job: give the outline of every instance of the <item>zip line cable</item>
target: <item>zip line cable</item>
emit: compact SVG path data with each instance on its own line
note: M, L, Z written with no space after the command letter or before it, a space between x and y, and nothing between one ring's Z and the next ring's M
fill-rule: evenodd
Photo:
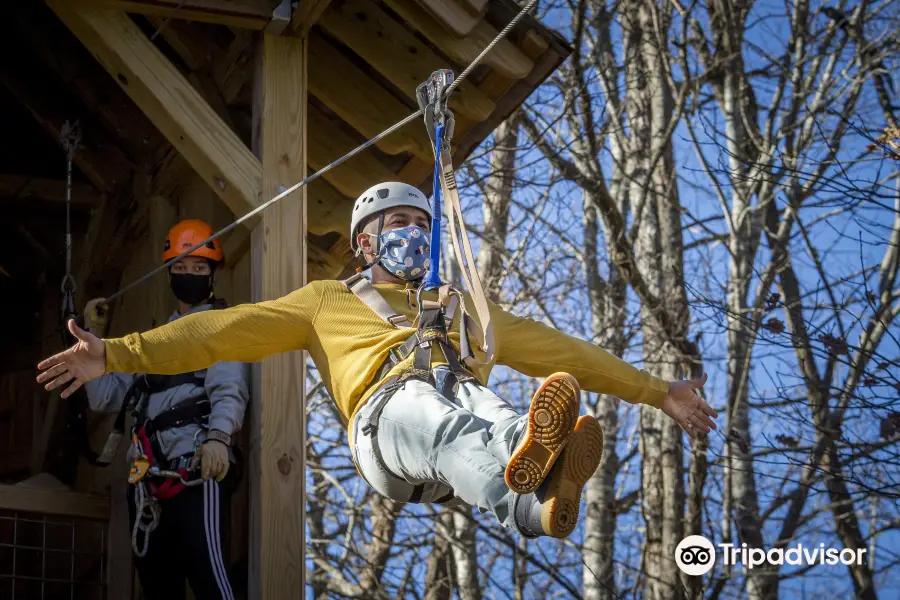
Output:
M127 292L168 268L171 264L180 260L240 225L282 199L313 181L332 169L338 166L424 114L421 108L413 113L299 182L293 185L209 237L150 271L143 276L127 285L104 300L107 306ZM509 23L462 72L447 88L444 94L444 98L448 97L483 59L515 26L536 4L538 0L530 0Z

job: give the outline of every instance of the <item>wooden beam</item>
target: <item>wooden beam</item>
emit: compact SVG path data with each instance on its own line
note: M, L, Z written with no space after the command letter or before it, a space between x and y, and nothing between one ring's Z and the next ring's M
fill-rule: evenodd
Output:
M378 71L412 99L415 99L415 88L438 69L456 67L439 56L427 45L375 3L367 0L349 0L332 6L320 17L320 24L331 34L366 60ZM495 107L493 102L470 82L463 82L449 101L451 108L476 120L488 119Z
M162 16L148 16L147 19L152 26L161 32L160 35L179 56L190 71L196 71L206 66L220 53L220 46L212 37L221 27L207 23L177 19L168 19Z
M104 8L124 12L169 18L174 17L178 19L204 22L231 27L263 31L271 20L273 11L280 2L276 0L183 0L109 0L76 0L79 5Z
M66 182L62 180L53 180L16 174L0 174L0 198L32 199L50 202L66 202ZM71 201L74 207L92 207L98 204L100 196L99 192L90 184L79 181L73 181Z
M269 357L255 366L252 436L250 568L249 597L268 599L303 596L305 580L305 352L290 352ZM254 107L262 165L264 197L270 198L306 175L306 62L305 39L264 34L259 55ZM300 189L289 201L279 202L263 213L261 225L254 230L252 237L252 259L253 301L276 299L306 284L306 189Z
M339 236L337 241L327 249L312 243L308 243L308 281L336 279L353 259L354 255L350 248L350 239L344 236Z
M231 105L243 92L249 86L253 73L252 59L255 46L253 42L253 32L236 29L234 38L226 48L220 41L219 27L203 23L177 20L169 22L162 30L162 36L193 73L212 78L226 104ZM150 17L150 23L157 27L163 27L164 17Z
M481 19L480 15L473 15L454 0L416 0L437 19L450 31L459 37L465 37L471 32Z
M22 485L12 485L0 484L0 509L35 513L84 518L103 521L108 520L110 512L110 504L108 496L92 495L55 489L50 490Z
M310 125L308 142L309 146L308 155L309 164L316 169L320 169L341 156L358 146L361 142L342 130L339 125L311 104L309 110ZM343 194L354 198L375 183L395 180L396 174L379 160L374 154L366 150L326 173L323 177Z
M348 233L353 205L355 198L347 197L339 192L327 182L321 179L317 179L308 184L307 199L307 222L308 232L320 235L332 232Z
M411 26L415 28L440 50L459 63L467 65L497 36L498 31L484 20L479 20L468 35L463 38L452 35L440 24L419 4L414 0L384 0L387 4ZM505 39L500 41L484 59L484 63L503 75L512 79L521 79L530 73L533 67L533 62L509 40Z
M317 30L309 33L309 92L366 138L371 138L407 116L415 110L402 102L329 43ZM379 141L376 146L390 155L409 152L425 160L434 157L422 121L418 121Z
M233 131L222 120L178 70L169 62L128 16L114 11L85 7L77 9L62 0L46 0L58 16L94 55L150 119L235 214L244 214L259 205L260 184L262 175L259 163Z
M304 0L297 6L292 17L291 27L299 36L306 36L313 25L317 22L321 15L329 6L331 0Z

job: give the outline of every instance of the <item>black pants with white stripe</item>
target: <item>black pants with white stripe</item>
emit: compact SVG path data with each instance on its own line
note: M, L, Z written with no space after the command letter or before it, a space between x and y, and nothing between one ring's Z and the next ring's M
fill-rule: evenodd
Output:
M231 490L231 471L220 484L211 478L201 485L186 487L174 497L160 502L161 512L159 524L151 533L146 555L142 558L134 557L145 600L184 600L186 595L185 580L189 584L197 600L233 600L231 584L226 571L226 554L230 521ZM134 501L133 486L129 486L129 500L130 522L133 526L136 509ZM143 543L143 533L138 533L139 548Z

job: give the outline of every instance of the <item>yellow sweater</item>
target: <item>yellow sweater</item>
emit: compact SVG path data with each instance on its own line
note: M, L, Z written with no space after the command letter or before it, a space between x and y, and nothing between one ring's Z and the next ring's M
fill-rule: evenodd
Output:
M398 329L386 324L339 281L317 281L276 300L191 314L150 331L106 340L106 372L174 374L203 369L219 361L255 362L275 353L307 349L347 423L375 388L372 381L391 348L404 342L415 330L411 328ZM560 370L574 375L584 390L613 395L626 401L660 407L669 387L667 382L634 367L597 346L530 319L518 317L489 302L495 337L495 361L532 377L545 377ZM416 315L414 292L407 294L408 285L379 283L375 287L397 312L406 315L412 323ZM493 365L486 365L474 374L486 384ZM477 321L471 298L466 294L467 311ZM455 348L459 347L458 328L449 335ZM439 364L444 357L439 351L433 353L433 364ZM387 376L411 364L411 356ZM435 291L422 294L426 300L437 300Z

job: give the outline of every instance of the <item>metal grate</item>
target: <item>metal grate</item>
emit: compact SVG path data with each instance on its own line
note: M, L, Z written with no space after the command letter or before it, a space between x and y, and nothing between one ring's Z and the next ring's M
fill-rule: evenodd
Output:
M107 523L82 518L60 517L0 509L0 599L9 600L107 600L106 577L106 547Z

